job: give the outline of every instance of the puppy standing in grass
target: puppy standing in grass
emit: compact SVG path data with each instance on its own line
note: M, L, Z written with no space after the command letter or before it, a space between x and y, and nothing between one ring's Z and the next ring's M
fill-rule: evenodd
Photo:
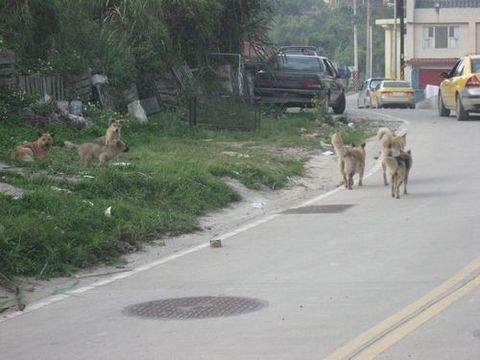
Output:
M343 178L343 183L346 188L351 190L354 182L352 177L356 174L359 174L359 186L363 186L363 177L365 165L365 142L359 146L345 147L340 133L335 133L332 137L332 144L334 147L335 152L338 158L339 169Z
M406 144L406 133L401 135L394 135L389 128L380 128L377 133L377 137L380 142L380 146L381 148L380 153L382 162L383 176L385 185L388 185L386 170L387 166L384 161L386 156L399 156L401 151L405 150ZM392 153L393 151L393 155L387 155Z
M121 141L121 130L123 125L123 121L121 120L110 118L109 121L109 125L105 135L105 145L109 145L113 144L117 141Z
M392 156L393 152L388 153L383 160L387 168L389 174L391 185L391 197L401 198L399 194L402 183L404 184L404 195L408 194L407 193L407 186L409 174L410 170L412 166L412 162L411 151L410 150L406 151L400 151L400 154L397 156Z
M127 144L119 140L115 140L110 144L102 146L97 144L91 143L85 143L81 145L77 145L67 141L64 142L65 146L69 148L74 148L78 149L78 154L79 154L81 163L86 166L89 167L94 159L98 157L99 163L99 167L103 167L106 161L110 160L118 155L122 152L128 152L129 148Z
M13 148L11 152L11 159L19 159L25 161L33 161L36 159L45 159L53 145L53 134L47 133L42 133L44 134L39 134L39 138L34 142L18 145Z

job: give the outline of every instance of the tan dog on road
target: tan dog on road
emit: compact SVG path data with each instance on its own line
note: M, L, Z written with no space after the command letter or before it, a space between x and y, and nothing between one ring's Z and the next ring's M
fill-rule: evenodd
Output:
M109 122L109 126L106 132L105 137L105 145L109 145L121 140L121 130L123 125L123 121L111 118L110 118Z
M338 158L339 169L343 178L343 183L346 188L351 190L354 182L353 178L355 174L359 174L359 186L363 186L363 177L365 165L365 142L359 146L352 145L352 147L345 147L340 133L334 133L331 140Z
M406 133L399 135L394 135L389 128L380 128L377 133L377 137L380 142L380 154L382 161L383 176L385 185L389 185L388 184L386 173L386 164L384 163L384 159L387 154L392 153L394 157L400 155L400 151L404 150L406 146Z
M410 150L406 151L400 151L400 155L396 156L392 156L392 151L384 157L383 161L387 168L389 174L391 185L391 196L400 199L399 190L401 185L404 184L404 194L407 195L407 186L409 174L410 170L412 166L412 162L411 151Z
M49 152L53 145L53 134L47 133L42 133L36 141L30 143L22 144L16 146L12 149L11 154L11 159L18 159L26 161L33 161L36 159L42 159L46 158Z
M64 142L65 146L69 148L74 148L78 149L78 154L79 154L81 163L87 167L91 165L92 161L97 157L99 161L99 167L103 167L106 161L110 160L118 155L122 152L128 152L129 148L127 144L121 141L117 140L111 144L107 145L102 145L91 143L85 143L81 145L77 145L67 141Z

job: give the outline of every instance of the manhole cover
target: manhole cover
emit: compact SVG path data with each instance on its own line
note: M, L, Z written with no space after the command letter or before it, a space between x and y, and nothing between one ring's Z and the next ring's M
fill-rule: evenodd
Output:
M285 214L307 214L330 213L341 213L354 206L353 204L335 204L331 205L326 205L308 206L296 208L289 209L283 212Z
M125 313L131 315L143 318L156 319L197 319L232 316L259 310L266 306L267 302L256 299L237 297L227 297L220 296L216 297L190 297L165 299L136 304L130 306L125 309Z

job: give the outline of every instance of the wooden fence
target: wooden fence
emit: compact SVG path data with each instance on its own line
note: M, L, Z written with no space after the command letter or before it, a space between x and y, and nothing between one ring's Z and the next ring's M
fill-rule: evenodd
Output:
M54 76L22 75L18 77L18 89L28 94L35 95L43 96L48 95L56 99L63 100L65 99L65 86L63 78L59 76Z
M84 101L88 101L92 100L93 94L93 89L91 79L91 75L89 71L68 81L63 77L54 75L17 75L15 67L16 61L15 52L7 50L0 50L0 88L16 88L21 91L31 95L43 96L48 95L57 100L78 99Z

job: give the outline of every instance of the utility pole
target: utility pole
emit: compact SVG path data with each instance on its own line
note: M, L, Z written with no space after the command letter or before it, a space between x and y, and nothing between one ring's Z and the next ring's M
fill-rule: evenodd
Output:
M370 25L371 19L371 0L366 0L367 9L366 20L367 24L366 25L366 70L365 77L366 79L371 78L371 60L372 62L371 55L371 38L370 33L371 29Z
M404 36L405 32L404 23L404 0L397 0L399 6L398 11L398 15L400 18L400 79L403 80L405 79L404 71L405 67L404 44Z
M353 76L354 88L356 92L359 88L359 78L358 69L359 71L358 62L358 40L357 19L357 0L353 0L353 6L354 22L353 26L354 38L354 69Z
M393 34L393 74L394 79L398 79L397 72L397 41L398 37L397 32L397 7L398 3L397 0L394 0L394 13Z

